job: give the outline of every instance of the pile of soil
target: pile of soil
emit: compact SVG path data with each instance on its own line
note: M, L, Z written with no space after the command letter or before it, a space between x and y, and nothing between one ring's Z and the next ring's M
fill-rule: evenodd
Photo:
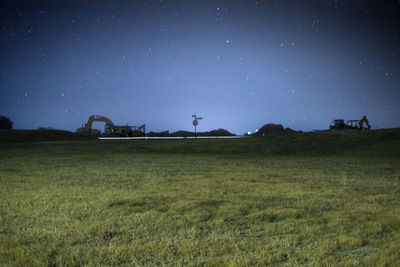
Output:
M258 136L267 136L278 135L282 135L299 132L289 128L284 128L281 124L277 124L270 123L266 124L260 128L259 128L257 132L251 135Z
M184 137L195 136L195 132L181 130L171 133L168 132L170 131L156 132L151 132L147 133L147 136L152 137ZM235 136L235 135L224 129L219 129L210 131L202 132L197 132L197 136Z

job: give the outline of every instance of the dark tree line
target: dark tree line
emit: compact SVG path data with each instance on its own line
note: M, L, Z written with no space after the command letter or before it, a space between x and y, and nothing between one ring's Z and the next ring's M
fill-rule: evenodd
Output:
M9 118L4 116L0 115L0 129L12 129L13 123Z

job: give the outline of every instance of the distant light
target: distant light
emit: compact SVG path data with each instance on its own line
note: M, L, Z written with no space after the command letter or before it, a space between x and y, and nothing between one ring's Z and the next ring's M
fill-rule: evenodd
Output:
M248 131L248 135L252 134L250 133L252 132Z
M255 132L258 132L258 129L256 129Z
M230 42L230 40L226 40L226 43L229 44Z

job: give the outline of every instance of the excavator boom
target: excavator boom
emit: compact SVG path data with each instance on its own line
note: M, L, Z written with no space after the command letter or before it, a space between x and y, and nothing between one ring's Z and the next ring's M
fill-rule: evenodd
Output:
M105 122L105 123L110 125L114 125L112 121L106 117L98 115L91 115L88 120L88 121L85 126L86 129L91 129L91 127L94 121L98 121Z
M107 126L108 125L113 125L113 122L108 118L103 116L97 115L91 115L88 120L86 124L82 127L77 129L77 133L80 133L86 135L100 135L100 131L96 129L92 129L92 125L94 121L98 121L105 122Z

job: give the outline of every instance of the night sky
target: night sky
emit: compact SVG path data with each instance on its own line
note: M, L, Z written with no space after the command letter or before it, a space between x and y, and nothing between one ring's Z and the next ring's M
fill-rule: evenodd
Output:
M254 130L266 123L278 123L297 130L327 129L333 119L360 119L363 115L367 116L373 128L400 127L400 1L364 1L334 0L318 1L297 0L255 1L160 1L105 1L101 0L81 1L32 1L2 0L0 6L0 114L11 118L16 129L35 129L41 126L74 131L88 120L91 114L105 115L116 124L140 125L146 123L147 131L178 130L193 130L191 115L195 113L203 118L198 127L198 132L221 128L240 134ZM98 122L94 126L102 130L103 124Z

